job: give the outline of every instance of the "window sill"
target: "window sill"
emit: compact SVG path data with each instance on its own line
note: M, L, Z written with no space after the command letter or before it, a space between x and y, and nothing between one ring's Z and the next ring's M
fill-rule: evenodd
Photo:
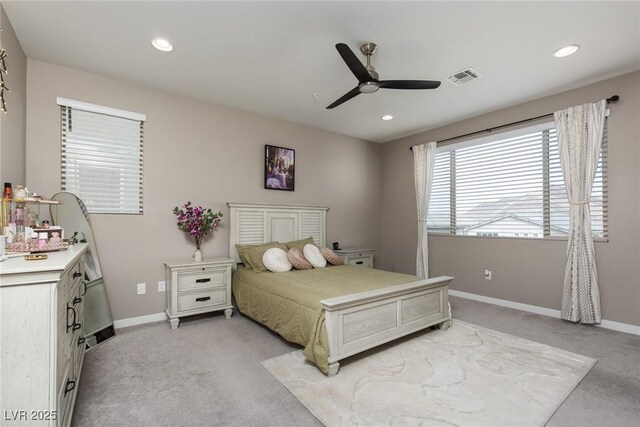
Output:
M541 241L568 241L568 238L564 237L557 236L553 236L541 238L524 237L506 236L486 236L464 235L458 235L442 233L428 233L428 237L437 237L460 238L490 239L511 240ZM610 239L599 237L594 237L594 243L608 243Z

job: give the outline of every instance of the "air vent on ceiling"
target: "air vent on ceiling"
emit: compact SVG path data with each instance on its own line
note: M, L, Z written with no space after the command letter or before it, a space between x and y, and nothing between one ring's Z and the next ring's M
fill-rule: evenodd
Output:
M461 86L462 85L482 77L475 69L471 68L467 68L448 77L447 78L448 81L457 86Z

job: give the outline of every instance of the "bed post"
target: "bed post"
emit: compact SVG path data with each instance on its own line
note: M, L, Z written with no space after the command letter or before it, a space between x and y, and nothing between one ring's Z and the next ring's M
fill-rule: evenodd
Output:
M331 377L336 376L339 370L339 362L335 362L328 365L328 369L327 376Z

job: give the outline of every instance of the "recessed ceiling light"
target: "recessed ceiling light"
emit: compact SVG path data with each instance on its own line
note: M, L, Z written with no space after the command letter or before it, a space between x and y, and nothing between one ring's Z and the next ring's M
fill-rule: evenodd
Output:
M169 52L173 50L173 46L170 42L165 39L160 38L156 38L151 42L153 46L154 47L159 50L165 52Z
M385 115L381 117L382 120L387 121L394 119L392 115Z
M578 51L579 49L579 45L569 45L556 50L553 54L554 56L559 58L568 56Z

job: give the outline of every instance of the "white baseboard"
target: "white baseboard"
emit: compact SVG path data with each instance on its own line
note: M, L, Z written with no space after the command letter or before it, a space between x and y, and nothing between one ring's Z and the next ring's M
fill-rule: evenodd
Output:
M640 335L640 327L638 326L622 323L614 321L604 320L604 318L598 326L600 327L628 333L636 335Z
M119 320L115 320L113 324L115 329L138 325L166 320L167 318L165 311L153 314Z
M519 310L547 316L556 318L560 318L560 311L552 309L500 299L470 293L449 289L449 295L462 298ZM118 320L114 321L114 328L116 329L143 324L167 320L166 312L158 313L132 318ZM596 326L604 328L632 334L636 335L640 335L640 326L632 325L614 321L602 320L601 324Z
M448 293L452 296L463 298L500 306L552 317L556 318L560 318L560 311L552 309L495 298L469 293L450 289ZM640 326L639 326L606 320L602 320L601 324L595 326L636 335L640 335Z

